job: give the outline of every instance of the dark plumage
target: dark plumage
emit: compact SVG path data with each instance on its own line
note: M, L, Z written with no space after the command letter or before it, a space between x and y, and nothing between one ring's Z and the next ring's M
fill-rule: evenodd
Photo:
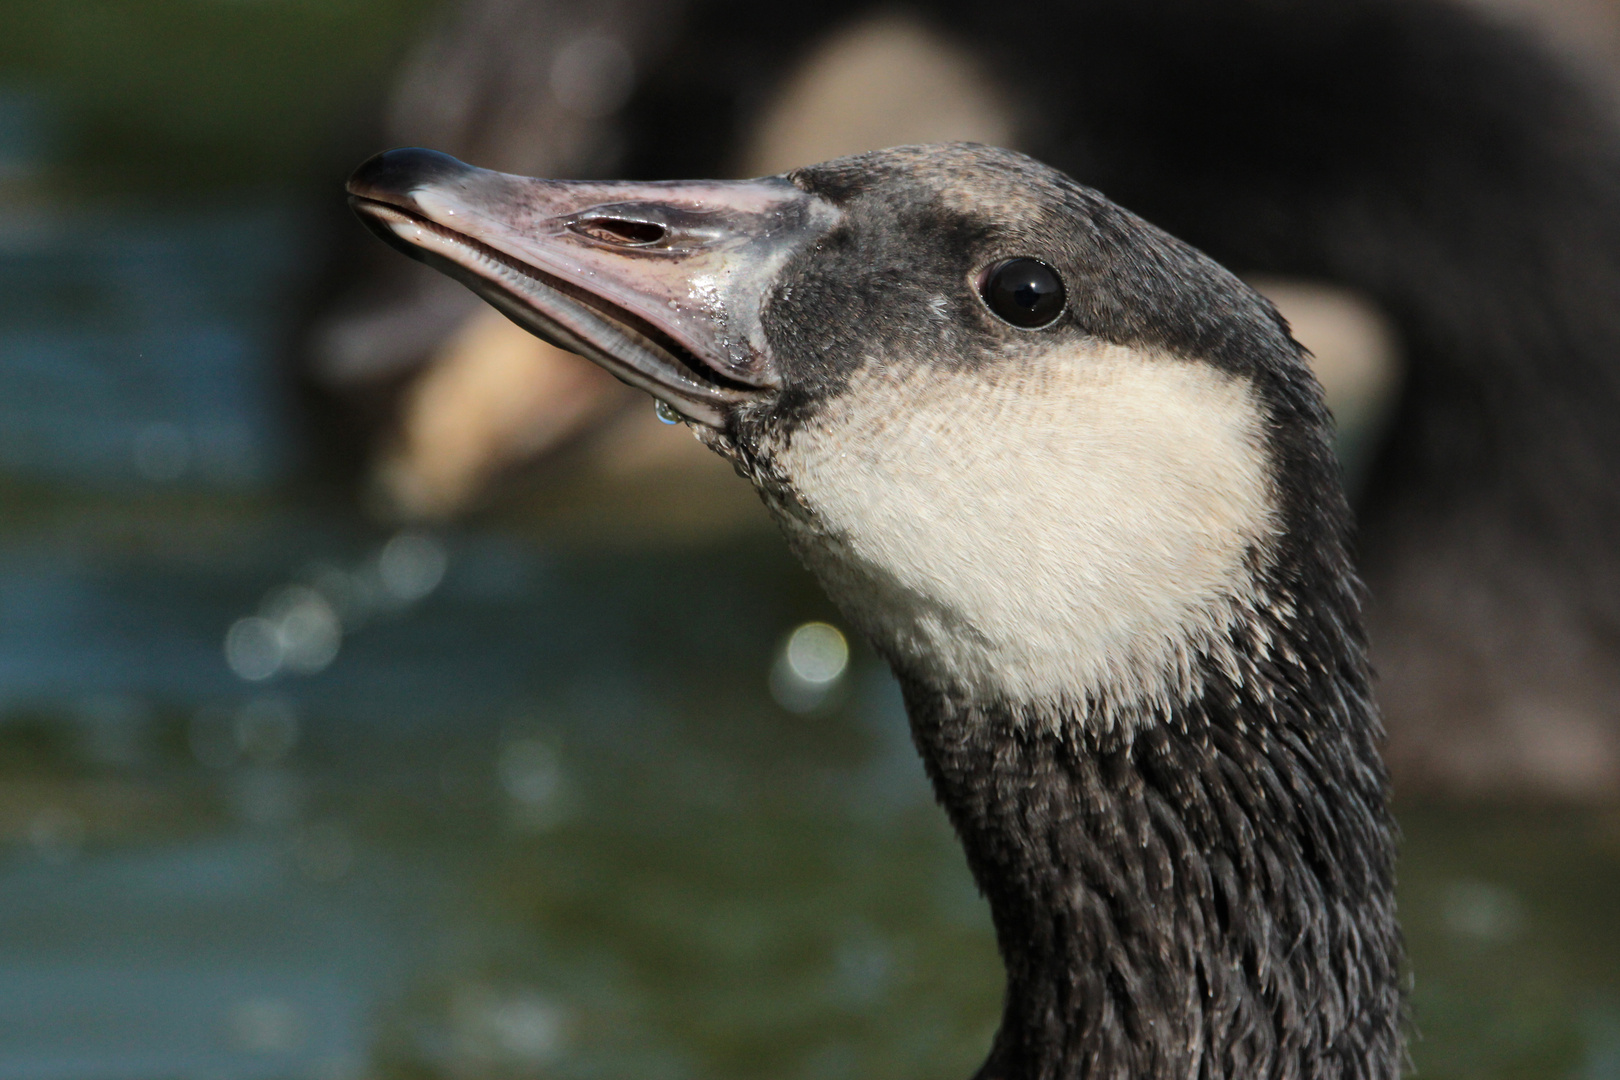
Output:
M391 244L454 274L534 331L570 343L690 416L700 437L755 483L794 547L901 678L916 744L991 908L1008 978L1004 1018L981 1078L1395 1078L1401 1066L1400 942L1393 907L1393 843L1342 491L1318 386L1274 308L1211 260L1064 176L1011 152L962 145L892 149L743 184L601 185L526 180L460 167L413 150L375 158L350 181L356 209ZM1069 301L1057 321L1033 331L1006 324L981 297L984 270L1012 257L1038 258L1063 277Z

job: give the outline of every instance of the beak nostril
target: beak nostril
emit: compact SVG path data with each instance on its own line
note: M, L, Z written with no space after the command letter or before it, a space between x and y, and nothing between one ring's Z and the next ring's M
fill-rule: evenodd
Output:
M575 231L597 240L617 244L644 246L655 244L663 240L667 234L666 227L658 223L614 217L595 216L581 219L572 226Z

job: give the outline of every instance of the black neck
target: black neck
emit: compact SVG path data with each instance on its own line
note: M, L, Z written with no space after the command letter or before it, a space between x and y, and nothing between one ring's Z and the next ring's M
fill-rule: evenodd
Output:
M1401 1065L1400 941L1393 906L1393 838L1377 744L1377 726L1361 667L1268 660L1246 672L1241 685L1212 671L1201 699L1170 716L1144 721L1131 737L1090 733L1084 717L1028 715L958 700L903 677L915 738L991 910L1008 977L1003 1024L979 1080L1215 1078L1395 1078Z

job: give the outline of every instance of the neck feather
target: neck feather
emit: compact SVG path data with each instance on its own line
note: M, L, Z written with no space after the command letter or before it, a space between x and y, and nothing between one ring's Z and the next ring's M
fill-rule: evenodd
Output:
M939 796L965 845L972 873L989 901L1008 978L1003 1023L980 1080L1046 1080L1050 1078L1395 1078L1401 1066L1400 942L1393 905L1393 834L1366 675L1358 640L1346 620L1318 618L1310 628L1278 625L1256 635L1277 645L1235 671L1210 665L1198 696L1154 721L1107 731L1081 717L1039 717L1027 709L968 701L902 675L913 732Z

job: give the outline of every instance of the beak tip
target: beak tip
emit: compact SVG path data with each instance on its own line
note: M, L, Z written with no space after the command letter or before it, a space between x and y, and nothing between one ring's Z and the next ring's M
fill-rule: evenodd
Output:
M397 205L410 206L414 190L431 183L445 183L459 179L474 171L472 167L449 155L428 149L411 147L393 149L374 155L359 166L348 179L347 190L350 195Z

